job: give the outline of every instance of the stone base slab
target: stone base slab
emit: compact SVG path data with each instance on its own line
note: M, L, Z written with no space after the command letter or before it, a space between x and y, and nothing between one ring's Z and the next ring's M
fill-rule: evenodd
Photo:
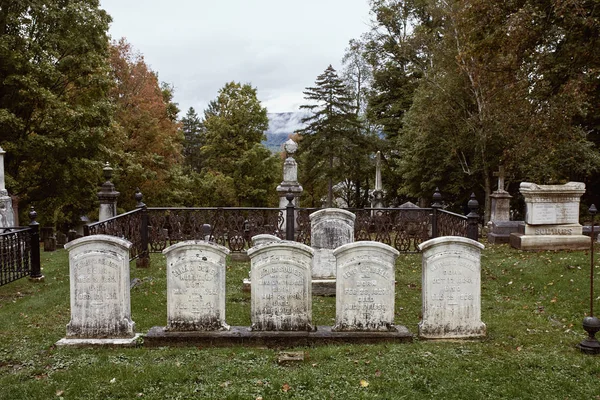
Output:
M134 337L130 338L104 338L100 339L84 338L64 338L56 342L56 346L88 347L101 347L105 346L112 347L134 347L136 346L141 335L142 334L137 333Z
M144 338L144 346L154 347L167 346L196 346L225 347L237 345L267 347L275 348L316 345L321 344L358 343L363 344L389 342L396 343L413 341L413 336L405 326L396 325L397 332L333 332L330 326L318 326L316 331L309 332L305 331L251 331L249 326L233 326L227 331L209 331L179 332L167 331L165 327L156 326L150 329Z
M323 296L336 296L336 279L317 279L319 280L312 279L312 295ZM242 290L246 292L251 292L251 283L250 279L243 279L243 285Z
M591 242L591 238L587 236L581 235L526 235L518 233L512 233L510 239L510 243L513 248L529 251L542 250L586 250L590 248Z
M246 262L250 261L250 257L247 255L246 251L236 252L232 251L229 255L232 262Z
M510 234L498 234L491 232L492 233L488 233L487 237L488 239L488 243L493 244L508 244L510 241Z

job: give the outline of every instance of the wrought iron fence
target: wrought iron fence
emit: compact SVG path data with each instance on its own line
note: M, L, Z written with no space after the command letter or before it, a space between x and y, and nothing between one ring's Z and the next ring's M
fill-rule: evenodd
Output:
M290 205L287 209L271 208L152 208L141 207L135 210L104 221L88 225L85 229L85 235L98 234L108 234L126 239L133 243L132 250L132 259L147 259L149 252L160 252L167 247L180 241L204 239L220 244L235 252L242 251L251 247L251 237L260 234L270 234L282 238L289 237L296 241L309 245L311 240L311 227L309 215L319 209L311 208L295 208ZM473 230L469 228L476 220L436 208L400 208L378 209L348 209L356 214L355 227L355 241L370 240L385 243L404 253L418 252L418 245L432 237L445 236L457 236L470 237L477 240L477 231L475 226L475 237L471 237ZM287 225L285 215L295 216Z
M18 227L16 228L7 228L2 230L0 234L0 286L31 275L32 269L32 258L31 260L33 230L29 227Z
M148 235L151 252L159 252L170 245L184 240L205 239L212 241L227 247L233 251L241 251L251 247L251 237L260 234L271 234L281 238L285 238L284 210L277 208L148 208Z
M135 259L147 253L147 247L142 239L142 226L144 210L142 207L123 214L98 222L84 226L84 236L100 234L109 235L125 239L131 242L133 245L130 251L131 259Z

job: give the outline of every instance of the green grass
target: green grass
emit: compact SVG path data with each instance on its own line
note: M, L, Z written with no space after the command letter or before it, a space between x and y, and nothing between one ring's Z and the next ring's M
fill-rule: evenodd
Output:
M277 362L278 351L273 349L234 347L228 348L74 348L55 348L54 343L64 336L70 316L69 301L68 260L66 252L42 253L44 283L33 283L25 279L0 287L0 399L130 399L134 398L161 399L213 398L218 399L374 399L600 399L600 357L582 355L575 346L586 336L580 325L589 308L589 253L584 251L525 253L502 246L488 246L482 256L482 319L487 324L488 337L478 341L434 342L417 340L409 344L355 345L320 346L296 349L305 352L305 362L279 366ZM136 269L132 263L131 275L144 281L131 291L132 316L138 332L145 332L154 325L166 326L166 294L165 261L161 255L154 255L150 269ZM396 321L416 334L421 311L421 255L401 255L397 264ZM242 279L248 276L249 263L227 263L227 322L231 325L250 325L250 295L241 291ZM332 325L335 317L335 298L313 297L313 322L318 325Z

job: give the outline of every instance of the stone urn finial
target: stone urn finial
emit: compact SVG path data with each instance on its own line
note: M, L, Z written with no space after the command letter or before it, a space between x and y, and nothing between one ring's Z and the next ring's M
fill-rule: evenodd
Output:
M288 157L292 157L295 152L296 152L298 148L298 144L292 139L290 137L284 144L284 148Z

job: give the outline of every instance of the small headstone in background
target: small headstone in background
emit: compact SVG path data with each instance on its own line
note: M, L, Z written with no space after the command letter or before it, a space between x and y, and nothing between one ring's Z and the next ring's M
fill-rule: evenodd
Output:
M258 246L264 244L281 241L282 240L278 237L273 235L267 234L258 234L260 235L256 235L251 238L252 242L252 246Z
M230 329L225 321L226 285L226 257L230 250L213 242L199 241L185 241L173 245L163 250L167 260L167 330L174 331L200 331L223 330Z
M328 208L313 213L309 216L311 223L311 246L314 250L314 254L312 275L314 279L335 278L336 274L336 261L333 254L333 250L345 244L354 242L354 229L355 215L349 211L333 208Z
M315 329L312 324L312 303L311 270L313 251L310 247L299 243L287 241L279 241L252 248L247 251L251 259L251 312L252 330L261 331L311 331Z
M134 330L135 324L131 319L130 297L129 260L129 250L132 244L126 240L106 235L93 235L72 241L65 245L69 253L70 279L71 319L67 327L67 337L56 344L63 345L92 344L132 344L136 337Z
M336 324L332 330L337 331L395 331L394 321L395 297L395 261L399 254L397 250L388 245L377 242L361 241L340 246L334 252L337 262L336 303Z
M419 335L424 338L437 339L471 338L485 336L486 332L486 326L481 320L481 251L484 247L481 243L467 238L449 236L429 240L419 245L422 255L422 320L419 324Z
M67 236L63 233L59 231L58 231L55 236L56 236L56 244L58 248L63 248L64 246L67 242Z

